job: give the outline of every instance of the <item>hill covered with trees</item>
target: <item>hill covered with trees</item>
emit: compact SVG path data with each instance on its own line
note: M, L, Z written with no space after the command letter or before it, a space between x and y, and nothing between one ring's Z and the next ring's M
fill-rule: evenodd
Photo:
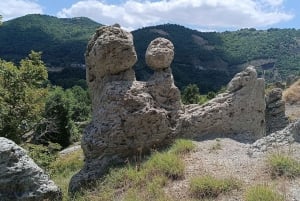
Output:
M147 47L151 40L157 37L164 37L172 41L175 47L175 57L172 68L175 79L176 85L182 89L189 84L197 84L201 93L211 91L216 91L228 83L232 76L250 64L257 66L260 73L262 74L262 69L271 69L264 74L268 81L281 81L291 74L298 74L300 67L300 30L290 29L270 29L266 30L246 29L242 29L237 31L215 32L201 32L189 29L182 26L170 24L156 26L147 27L133 31L134 41L138 57L138 61L135 67L137 78L141 80L147 79L152 73L150 69L146 67L144 55ZM53 66L55 70L61 68L70 68L57 72L49 72L49 78L52 83L68 88L76 84L82 86L85 78L84 61L84 54L88 40L95 31L101 24L94 22L87 18L59 18L42 15L28 15L10 21L4 22L0 29L0 57L8 61L18 62L20 59L25 57L31 50L43 52L42 58L48 68Z

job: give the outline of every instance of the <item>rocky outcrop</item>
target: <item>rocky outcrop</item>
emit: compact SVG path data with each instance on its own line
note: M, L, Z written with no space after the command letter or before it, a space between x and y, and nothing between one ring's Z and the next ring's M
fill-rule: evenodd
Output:
M282 99L282 89L278 88L273 88L266 96L266 118L265 116L266 122L266 133L269 134L282 129L286 127L289 124L288 119L285 115L285 103Z
M269 135L258 140L249 146L249 150L248 151L250 155L255 155L260 153L265 152L273 148L277 148L281 146L289 145L296 141L296 142L300 142L300 120L297 120L299 121L290 124L285 128L279 131L277 131Z
M33 201L50 200L57 201L62 200L62 194L59 188L50 180L49 176L45 174L43 170L35 164L33 160L26 154L26 151L17 145L12 141L2 137L0 137L0 201Z
M185 106L185 114L180 117L181 125L180 133L187 137L199 138L205 135L211 135L213 134L221 136L228 136L233 134L250 133L249 140L255 140L264 136L265 132L265 111L264 88L264 79L257 79L257 74L254 67L248 67L242 72L237 74L231 81L228 86L226 93L220 94L218 96L202 106L196 105L189 105Z
M258 79L255 69L251 67L236 75L229 84L227 92L220 95L203 106L195 105L185 106L181 104L180 92L174 84L174 80L170 66L174 56L174 46L168 39L158 38L151 42L145 55L147 64L155 71L152 77L146 82L137 81L132 67L136 60L136 55L131 34L115 26L100 27L89 43L86 54L87 74L87 81L91 92L92 102L92 121L85 129L81 144L85 157L85 164L82 170L71 179L69 190L74 192L84 185L88 185L105 173L110 165L127 161L132 157L148 151L152 148L167 145L177 137L184 137L197 138L206 135L230 135L240 133L249 133L252 139L257 139L265 135L265 117L264 80Z
M89 43L86 55L88 85L92 93L92 123L85 129L81 144L85 157L85 164L83 169L72 178L70 185L70 191L75 191L83 185L87 184L103 175L109 165L116 163L121 163L131 156L136 156L141 153L148 151L152 148L162 145L169 144L169 141L174 138L174 132L177 127L177 119L181 109L180 96L180 92L175 85L171 71L170 66L174 53L172 43L165 39L159 39L153 43L153 48L149 47L146 54L147 59L152 68L156 70L149 82L144 82L136 81L134 72L132 67L136 60L136 55L131 34L117 27L101 27L97 32ZM164 60L160 63L151 63L154 58ZM166 50L168 56L163 54Z

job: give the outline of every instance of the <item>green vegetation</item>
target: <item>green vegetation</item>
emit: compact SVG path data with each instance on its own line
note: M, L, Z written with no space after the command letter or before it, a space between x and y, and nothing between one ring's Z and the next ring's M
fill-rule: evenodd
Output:
M111 168L108 174L90 189L75 195L74 200L85 201L94 201L98 200L107 201L119 199L121 195L126 201L138 200L153 201L166 201L171 199L164 192L163 188L169 180L172 180L182 178L184 174L184 165L181 158L184 153L188 153L188 150L192 150L191 146L193 143L187 140L176 140L174 144L167 150L162 152L156 152L149 157L145 162L139 161L136 163L131 163L121 167ZM68 187L68 182L74 173L82 167L82 152L78 151L64 156L58 157L50 166L50 171L53 179L63 190L64 196L64 200L69 200L67 191Z
M271 155L268 159L268 164L270 168L270 172L272 177L274 177L274 178L282 176L292 178L296 177L300 175L300 162L298 161L297 161L289 156L282 154L278 153Z
M15 66L13 63L0 60L0 106L1 104L0 113L0 136L14 140L17 144L21 142L21 136L32 129L40 119L45 107L45 98L49 90L45 87L47 83L47 73L45 65L41 60L41 53L34 52L32 51L26 59L21 60L20 66Z
M276 192L266 185L257 185L248 189L245 195L245 201L284 201L284 200L283 196Z
M172 153L176 154L177 155L181 155L194 151L196 149L196 145L190 140L184 139L177 139L174 143L172 147L170 148L169 152Z
M189 190L192 196L199 199L210 198L214 198L223 193L226 193L236 189L237 190L239 189L241 184L235 179L231 178L227 179L218 179L211 176L204 176L200 177L196 177L191 179L189 186Z
M70 200L68 196L68 188L69 182L72 176L82 168L83 164L83 154L81 149L79 150L63 156L57 157L55 161L52 162L48 170L51 175L52 178L55 182L62 190L64 196L63 197L65 201Z
M164 37L171 40L174 44L175 48L175 56L172 67L175 83L181 90L189 84L196 84L200 89L201 94L205 94L211 91L215 92L228 83L235 73L240 72L242 68L241 64L247 64L254 60L269 60L270 66L274 62L274 64L283 79L290 74L298 74L300 67L300 54L299 50L300 42L300 30L290 29L270 29L266 30L244 29L230 32L228 31L220 33L214 32L201 32L189 29L182 26L169 24L143 28L132 32L139 62L134 66L138 80L146 80L152 75L153 71L146 66L144 57L148 44L157 37ZM101 25L86 18L81 18L61 19L54 17L42 15L28 15L9 21L3 23L0 30L0 57L10 61L17 62L26 56L30 50L43 51L43 59L48 67L73 67L61 72L53 72L49 73L49 78L52 83L67 88L77 85L85 87L83 80L85 79L84 58L84 54L88 40L94 33L97 27ZM272 80L275 72L269 71L265 75L268 80Z

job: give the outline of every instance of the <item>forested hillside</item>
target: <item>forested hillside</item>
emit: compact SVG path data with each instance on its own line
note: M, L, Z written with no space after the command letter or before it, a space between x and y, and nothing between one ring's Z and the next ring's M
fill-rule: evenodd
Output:
M175 49L175 57L172 67L176 85L182 88L190 83L197 84L201 92L217 91L231 79L234 74L240 71L248 64L272 68L272 69L265 73L265 77L270 81L282 81L290 74L298 74L300 67L300 31L293 29L272 29L266 30L244 29L238 31L226 32L201 32L183 27L178 25L167 24L156 26L143 28L132 32L134 36L134 41L138 57L138 61L135 67L137 78L143 80L148 78L151 74L151 70L146 67L144 56L147 47L151 40L157 37L164 37L169 39L174 43ZM3 23L0 29L0 58L10 61L16 62L25 57L32 50L43 52L42 57L48 68L53 67L59 69L73 66L72 69L66 69L60 72L49 72L49 78L52 83L68 88L76 84L82 86L85 78L85 70L82 68L84 63L84 54L87 42L96 29L101 25L86 18L61 19L54 17L42 15L29 15Z

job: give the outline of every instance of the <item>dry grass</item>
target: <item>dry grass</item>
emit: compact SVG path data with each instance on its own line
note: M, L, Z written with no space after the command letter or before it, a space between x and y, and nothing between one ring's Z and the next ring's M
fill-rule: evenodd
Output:
M283 99L286 103L293 104L300 103L300 80L297 81L288 88L287 89L283 91Z

